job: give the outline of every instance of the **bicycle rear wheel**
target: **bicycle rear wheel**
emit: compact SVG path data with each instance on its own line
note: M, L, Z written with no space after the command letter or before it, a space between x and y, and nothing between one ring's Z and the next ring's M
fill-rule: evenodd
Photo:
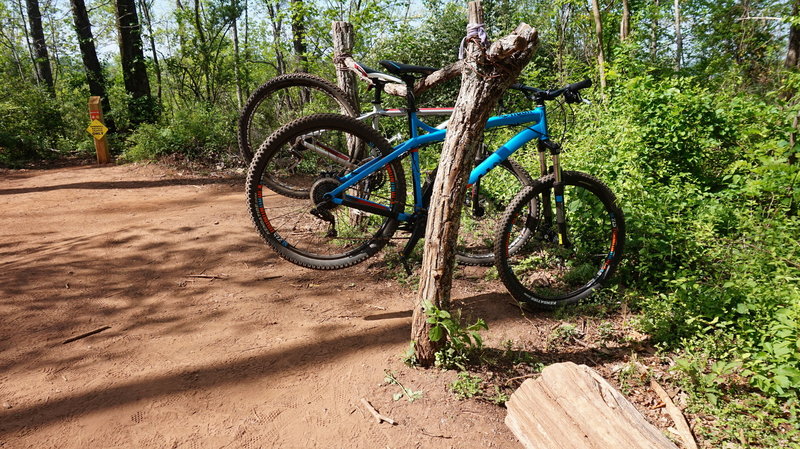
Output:
M299 119L280 128L258 149L248 172L246 189L251 217L260 235L281 257L303 267L326 270L343 268L360 263L376 253L390 240L399 221L391 217L402 212L405 200L405 179L400 161L391 162L351 187L338 198L357 197L359 203L382 203L387 216L326 202L324 195L341 185L339 179L355 167L341 167L334 171L321 171L315 164L299 165L290 178L295 185L307 187L310 194L304 198L293 198L274 193L268 180L275 180L274 162L290 148L302 145L310 154L320 149L342 153L357 146L366 154L387 155L391 149L389 143L374 130L354 118L333 114L319 114Z
M456 261L464 265L474 265L489 266L494 263L494 248L496 232L504 212L515 195L525 187L533 184L533 179L517 162L507 159L490 171L468 190L465 204L462 209L458 240L456 246ZM522 245L529 235L520 233L508 244L512 252ZM535 199L530 208L536 214Z
M298 118L318 113L339 113L355 117L358 113L358 109L340 88L320 77L306 73L292 73L279 76L266 82L253 92L240 113L237 134L240 153L245 162L249 163L258 147L278 128Z
M554 174L538 180L532 186L527 187L516 196L505 213L497 231L495 250L498 273L503 283L517 301L537 309L551 309L575 303L589 296L612 275L621 259L625 237L624 217L612 192L599 180L585 173L564 171L562 175L564 210L567 229L566 235L559 235L555 217ZM533 233L518 251L510 251L510 245L520 234ZM539 213L531 214L530 208L533 201L538 201Z

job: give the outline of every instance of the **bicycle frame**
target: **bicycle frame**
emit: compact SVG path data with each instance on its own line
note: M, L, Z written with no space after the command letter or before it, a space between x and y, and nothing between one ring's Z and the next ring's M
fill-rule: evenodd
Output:
M417 111L398 111L408 115L412 137L394 148L390 154L366 163L340 178L341 185L324 196L334 204L346 206L360 210L405 221L409 220L417 213L425 210L422 196L421 177L418 149L428 144L444 141L447 130L431 126L419 119ZM410 214L404 212L392 213L390 207L361 198L343 194L343 192L391 162L404 157L411 154L411 162L414 196L414 212ZM531 123L519 132L474 168L470 174L468 184L472 185L479 181L482 176L505 160L525 144L535 139L542 141L549 140L546 118L546 110L544 105L538 105L535 109L492 117L487 120L485 129ZM420 130L425 131L425 134L420 134Z

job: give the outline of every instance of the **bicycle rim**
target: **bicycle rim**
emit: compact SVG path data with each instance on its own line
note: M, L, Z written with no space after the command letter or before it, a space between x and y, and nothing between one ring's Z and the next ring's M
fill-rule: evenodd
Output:
M308 117L298 120L276 132L259 150L250 168L247 184L251 215L262 237L283 257L301 266L318 269L330 269L341 268L361 262L381 249L391 237L398 222L394 219L346 207L328 204L321 206L324 194L339 186L338 178L349 172L350 168L340 168L336 170L322 170L316 165L302 166L291 174L292 183L309 187L309 195L304 198L292 198L273 191L267 181L275 179L274 163L288 148L310 139L314 144L342 153L356 144L379 155L388 152L389 145L371 129L352 118L327 114ZM397 161L375 172L350 188L343 194L386 205L395 212L400 211L404 200L404 185L402 169Z
M357 110L338 87L319 77L303 73L284 75L269 81L260 87L251 97L243 109L239 122L239 140L240 152L248 163L257 149L274 131L296 119L318 113L342 113L355 117Z
M624 219L613 195L603 184L588 175L574 172L565 172L563 177L565 210L567 229L566 236L560 235L555 220L556 207L552 176L526 190L515 199L502 224L497 251L503 251L503 256L498 258L498 272L505 285L518 301L538 307L547 309L573 303L587 297L611 275L620 259L624 240ZM522 248L515 252L508 251L509 244L518 234L532 232L531 236ZM553 211L552 218L543 213L536 215L530 213L530 204L533 199L538 200L542 211L548 208Z
M505 160L502 164L491 170L481 179L479 184L468 189L465 203L462 209L460 226L456 249L457 262L468 265L492 265L494 261L494 250L496 231L511 200L526 186L532 183L530 175L515 162L511 160ZM509 248L513 252L524 243L530 233L518 233L509 244ZM531 210L536 214L537 208L534 200Z

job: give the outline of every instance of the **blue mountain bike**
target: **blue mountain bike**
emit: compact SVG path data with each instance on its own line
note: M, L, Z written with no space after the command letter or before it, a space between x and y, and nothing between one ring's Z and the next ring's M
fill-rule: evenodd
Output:
M339 269L360 263L375 254L387 244L399 228L410 232L404 253L408 253L424 232L432 176L424 184L419 157L420 148L444 140L446 130L429 126L417 117L414 97L407 96L407 114L411 139L393 147L374 129L351 117L334 114L318 114L296 120L278 129L258 149L248 170L247 193L252 219L264 240L282 257L301 266L317 269ZM529 194L523 199L518 195L514 200L516 215L507 215L503 244L494 243L494 259L508 258L545 242L554 244L561 253L554 256L565 260L573 256L598 258L596 271L576 291L580 294L608 277L619 260L623 238L621 214L610 191L593 177L572 172L562 172L558 163L560 147L549 139L544 102L564 95L567 101L578 101L580 90L592 84L587 80L557 90L545 91L524 86L513 86L538 104L533 110L491 117L487 122L486 129L512 126L520 128L516 135L478 164L471 172L469 182L473 190L503 191L502 180L497 187L483 185L487 173L528 142L537 139L543 179L522 191ZM577 246L589 241L572 237L571 190L564 185L578 182L582 186L591 185L587 192L600 207L589 212L601 214L591 221L597 225L613 216L614 223L604 227L607 238L603 248L582 249ZM307 198L292 198L272 191L266 186L285 176L290 185L308 185ZM405 82L411 92L418 66L385 66ZM306 152L310 149L315 156L302 158L302 164L281 174L281 159L296 152ZM482 200L470 205L479 215L494 198L472 194ZM408 191L401 161L410 158L412 188ZM499 195L504 208L518 188ZM545 155L549 151L553 158L552 175L545 162ZM549 278L563 277L567 270L550 271ZM352 161L346 155L363 154L363 160ZM342 154L338 166L332 166L329 160ZM554 301L570 300L570 295L559 295ZM529 258L526 265L541 263ZM576 281L554 285L572 286ZM471 231L462 227L461 235Z

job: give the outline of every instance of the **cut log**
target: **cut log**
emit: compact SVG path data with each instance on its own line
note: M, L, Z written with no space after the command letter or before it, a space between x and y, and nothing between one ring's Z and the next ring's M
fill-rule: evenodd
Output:
M514 393L506 404L508 411L505 423L525 447L531 449L678 449L675 445L654 426L648 422L629 401L596 372L587 366L567 362L547 366L539 378L526 380Z

